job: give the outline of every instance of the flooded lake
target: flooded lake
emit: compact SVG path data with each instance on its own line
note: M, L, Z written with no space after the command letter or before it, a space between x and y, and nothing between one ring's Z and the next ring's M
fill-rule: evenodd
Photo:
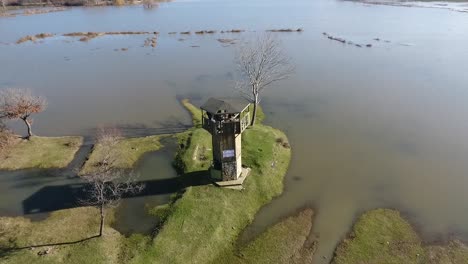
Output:
M276 33L296 65L296 73L288 80L272 86L264 95L262 104L268 114L267 123L285 131L291 141L293 152L292 164L285 181L285 193L262 210L244 236L251 237L302 206L311 205L317 210L313 231L319 242L316 263L327 263L336 244L349 230L356 217L363 211L378 207L388 207L400 209L429 241L443 239L452 234L468 240L468 172L468 73L468 14L441 9L375 6L345 1L327 0L296 0L292 1L264 0L201 0L197 1L178 1L162 4L158 9L146 10L139 6L126 7L76 8L63 12L0 19L0 43L12 43L25 35L45 32L60 34L78 31L160 31L157 48L142 47L147 36L104 36L85 42L59 36L47 39L42 43L0 44L1 71L0 87L27 87L49 99L48 111L35 117L34 129L37 134L46 136L67 135L89 135L96 126L102 124L117 124L136 134L167 132L190 124L189 116L178 102L178 98L189 97L198 105L211 96L234 95L233 80L235 75L234 54L236 45L224 46L217 38L246 39L267 29L288 28L303 28L304 32ZM174 31L224 30L243 29L249 31L241 34L187 35L167 34ZM372 48L360 48L327 39L322 31L357 43L372 44ZM146 158L153 171L158 163L171 178L166 161L151 161L151 156Z

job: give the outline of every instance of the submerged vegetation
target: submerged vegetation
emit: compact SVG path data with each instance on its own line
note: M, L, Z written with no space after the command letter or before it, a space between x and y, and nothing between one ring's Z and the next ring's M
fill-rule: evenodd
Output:
M72 32L63 34L58 36L78 38L78 40L83 42L87 42L98 37L108 36L115 35L156 35L146 39L144 46L149 46L156 47L157 34L158 36L159 32L157 31L109 31L107 32ZM48 33L41 33L34 35L27 35L18 39L15 44L21 44L26 42L30 42L37 43L37 41L47 38L51 38L57 36L56 34ZM204 34L212 35L217 33L221 34L234 33L241 33L247 30L234 29L232 30L223 30L219 31L215 30L202 30L193 32L194 34L199 35L206 35ZM266 30L266 32L282 33L287 32L302 32L302 29L274 29L272 30ZM216 40L223 44L237 44L236 39L223 38L219 38ZM192 31L183 31L178 33L181 35L191 35ZM177 34L177 32L168 32L168 34Z

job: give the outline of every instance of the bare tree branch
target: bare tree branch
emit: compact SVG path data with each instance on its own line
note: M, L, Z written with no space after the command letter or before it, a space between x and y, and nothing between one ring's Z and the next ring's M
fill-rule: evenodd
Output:
M27 89L8 88L0 91L0 116L9 119L21 119L26 125L28 129L28 136L25 138L29 139L32 135L32 120L30 120L30 116L35 113L39 113L45 110L47 106L47 102L45 98L40 96L33 96L31 90Z
M117 167L116 161L118 160L118 156L115 150L116 145L121 138L121 134L119 130L115 128L99 128L96 136L97 142L103 149L103 155L100 159L94 166L91 172L81 177L90 185L87 197L81 204L95 206L99 208L101 218L99 236L102 236L105 218L105 209L117 206L122 198L124 194L132 194L140 192L145 187L136 182L137 176L132 172L126 171Z
M254 112L252 118L251 125L254 125L256 116L257 108L260 101L260 93L267 87L273 83L279 81L286 79L294 72L294 67L291 65L290 58L285 55L279 41L270 33L261 36L254 42L248 43L244 43L239 49L236 54L236 63L240 77L236 84L235 89L245 98L254 104Z

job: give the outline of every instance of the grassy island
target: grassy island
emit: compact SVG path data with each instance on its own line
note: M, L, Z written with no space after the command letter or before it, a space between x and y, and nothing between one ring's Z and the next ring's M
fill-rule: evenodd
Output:
M336 251L333 263L340 264L377 263L395 264L399 263L416 264L439 264L468 263L468 247L459 241L452 241L445 245L424 245L418 235L407 221L401 217L398 211L387 209L378 209L363 214L358 220L349 236L338 247Z
M141 255L135 258L133 263L218 263L223 257L232 255L236 249L235 244L237 238L240 233L254 218L256 212L274 197L280 195L283 189L283 179L289 165L291 150L283 143L287 141L286 136L281 131L262 124L258 124L244 131L243 138L243 163L252 169L251 174L244 183L245 190L240 191L215 187L211 184L188 187L178 200L165 209L169 211L165 224L148 249ZM190 105L185 100L184 105L193 114L195 127L184 133L176 135L180 148L176 158L176 165L185 177L196 177L207 173L211 160L211 135L199 127L200 122L199 118L200 110Z
M35 136L28 140L19 140L10 147L0 163L0 170L14 170L36 168L46 169L57 168L65 168L73 159L75 154L83 143L83 137L39 137Z

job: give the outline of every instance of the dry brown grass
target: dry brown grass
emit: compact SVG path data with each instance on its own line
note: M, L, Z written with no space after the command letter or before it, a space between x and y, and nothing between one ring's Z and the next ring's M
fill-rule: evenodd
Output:
M6 155L10 148L14 143L18 136L14 135L11 130L7 129L4 124L1 123L1 120L0 123L0 158L4 159L5 154Z

